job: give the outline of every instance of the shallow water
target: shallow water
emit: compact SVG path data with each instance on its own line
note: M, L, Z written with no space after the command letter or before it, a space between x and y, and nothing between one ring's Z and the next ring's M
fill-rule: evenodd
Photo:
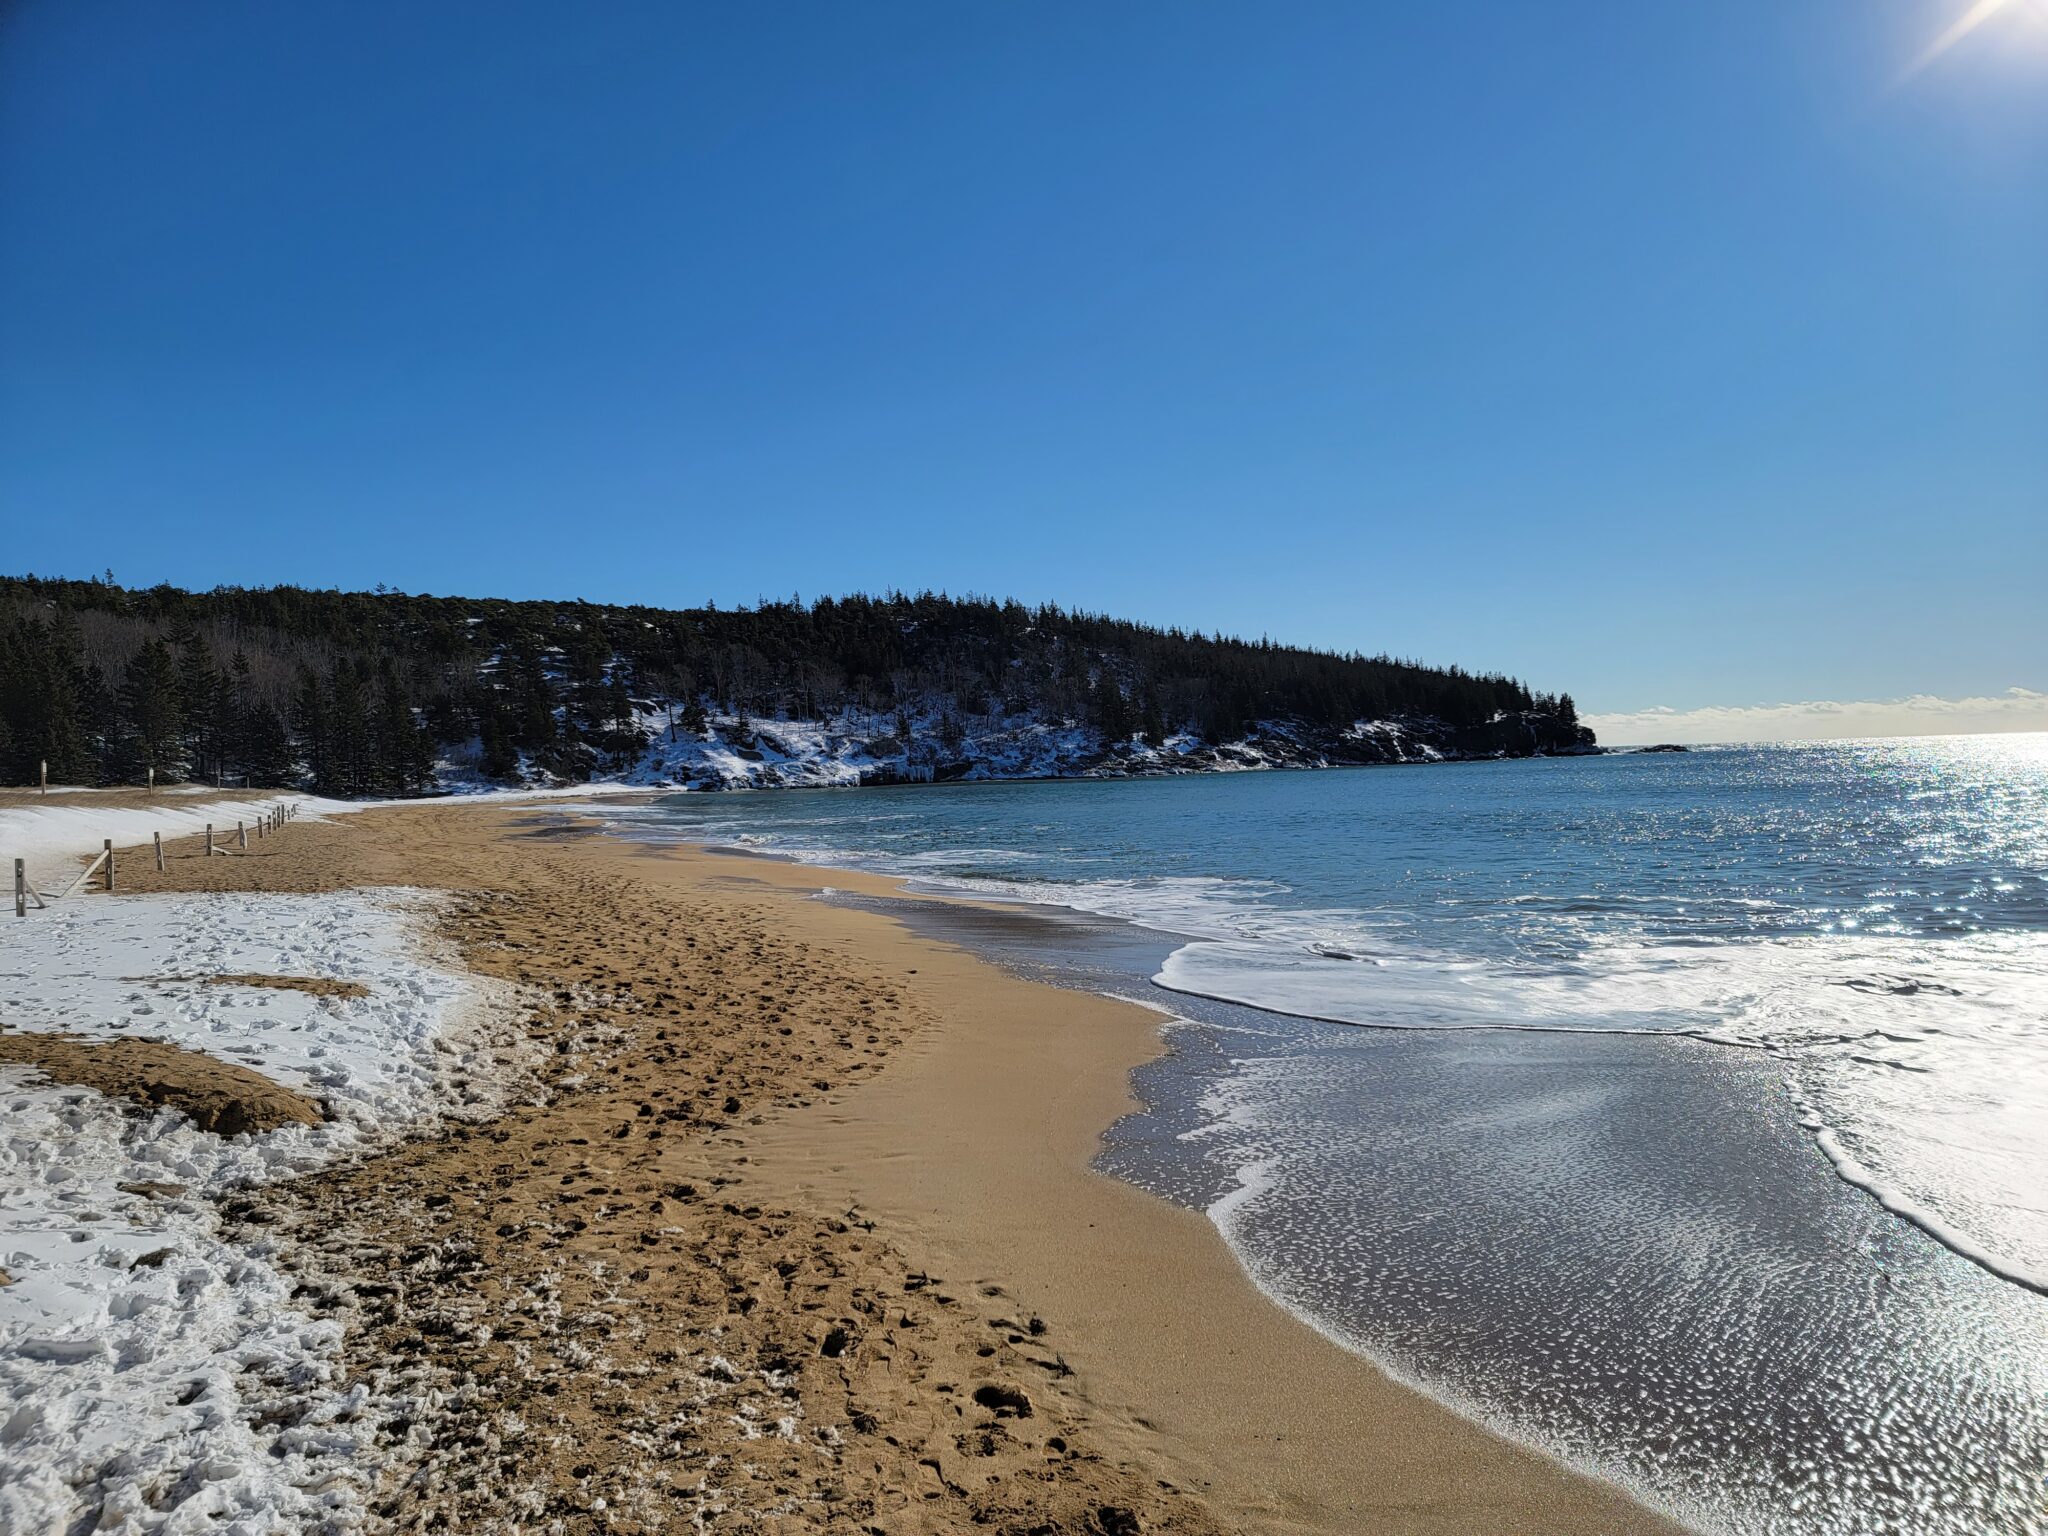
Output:
M1261 1286L1322 1328L1476 1416L1634 1487L1705 1528L1747 1532L2030 1531L2048 1528L2048 1300L2030 1288L2048 1262L2048 739L1998 738L1204 779L678 799L622 814L632 835L729 842L1135 920L1156 932L1067 922L995 947L1007 961L1175 1007L1177 1052L1140 1076L1149 1112L1115 1128L1103 1159L1112 1172L1209 1211Z

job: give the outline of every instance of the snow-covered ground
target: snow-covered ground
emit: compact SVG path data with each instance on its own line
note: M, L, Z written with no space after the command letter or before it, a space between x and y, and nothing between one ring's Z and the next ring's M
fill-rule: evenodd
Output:
M611 787L710 789L813 788L942 780L977 781L1075 777L1115 777L1326 766L1336 763L1441 761L1449 754L1431 739L1445 728L1428 721L1358 721L1340 732L1316 731L1287 721L1263 722L1240 740L1213 744L1187 730L1173 732L1154 747L1135 737L1112 741L1090 725L1023 714L959 716L928 708L909 714L907 738L896 736L894 719L853 712L824 719L714 714L701 734L673 727L668 706L638 708L633 723L646 745L629 761L600 766L597 778ZM477 745L439 765L442 786L460 791L483 783L476 769ZM522 776L546 782L530 764L522 764Z
M50 801L31 797L0 803L0 875L11 883L13 858L24 858L29 879L42 890L60 889L74 878L81 860L96 856L109 839L117 850L148 845L156 832L168 839L197 836L211 823L223 846L233 839L237 820L252 825L268 807L290 804L301 820L316 820L384 806L419 804L418 800L341 800L282 790L249 799L228 798L206 786L163 788L146 804L112 804L112 793L133 800L132 791L58 790ZM608 792L629 793L639 786L625 784L524 788L482 785L458 779L446 787L466 803L511 802Z
M44 886L60 877L68 885L77 860L99 854L106 839L119 848L149 843L155 832L171 839L198 835L211 823L222 840L232 837L237 819L253 825L270 805L294 804L301 816L332 815L360 808L357 804L284 791L256 800L223 796L219 791L193 786L161 789L148 804L105 804L91 791L59 791L55 800L26 799L0 805L0 856L11 893L12 859L24 858L29 879Z
M480 1109L519 1079L521 1050L499 1033L517 1015L493 986L434 958L429 897L401 890L318 895L146 895L76 898L0 930L0 1024L10 1031L60 1031L93 1038L150 1036L248 1066L327 1105L327 1123L225 1140L170 1110L148 1111L48 1080L31 1067L0 1067L0 1266L11 1283L0 1285L0 1533L355 1530L374 1469L362 1461L356 1422L367 1404L338 1374L339 1329L296 1308L290 1282L262 1250L223 1241L211 1198L234 1187L300 1173L465 1102ZM351 998L177 980L212 974L296 975L360 982L369 995Z

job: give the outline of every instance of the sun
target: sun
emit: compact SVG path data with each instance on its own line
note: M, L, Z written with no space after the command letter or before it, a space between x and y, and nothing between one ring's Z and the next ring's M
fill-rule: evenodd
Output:
M2048 17L2048 0L1974 0L1954 21L1920 52L1901 74L1901 81L1912 78L1932 65L1951 49L1983 25L2007 10L2032 10L2037 16Z

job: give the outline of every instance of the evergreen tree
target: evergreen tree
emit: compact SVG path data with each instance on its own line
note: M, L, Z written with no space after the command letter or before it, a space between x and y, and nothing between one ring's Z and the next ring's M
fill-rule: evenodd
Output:
M384 788L401 795L418 794L431 782L434 759L432 743L414 716L395 669L387 664L382 671L376 730L376 762L373 777Z
M251 787L287 787L294 779L291 745L284 722L275 709L261 701L253 700L245 704L240 718L241 770Z
M226 668L221 671L217 691L221 715L219 731L220 752L226 774L254 781L248 765L247 725L252 684L251 667L245 652L238 647Z
M130 661L119 692L121 710L127 729L128 756L130 769L154 770L158 780L175 780L184 768L182 707L178 665L162 640L150 639Z
M1140 723L1138 729L1145 744L1154 748L1164 746L1167 730L1157 693L1149 687L1144 693L1140 711Z
M294 722L301 741L306 771L314 787L324 791L332 788L335 781L331 727L326 693L316 675L308 668L302 668L293 695Z
M178 689L187 755L187 775L209 782L218 782L222 778L220 700L221 680L209 647L196 629L188 624L180 628L171 641L177 652Z
M75 670L73 684L77 710L86 747L93 765L88 783L116 783L124 777L120 731L120 712L118 695L96 663Z
M536 767L574 778L637 750L631 713L638 700L673 698L679 726L700 737L710 729L707 701L779 718L866 720L913 748L913 713L938 720L997 710L1051 721L1086 720L1115 742L1138 732L1152 742L1184 722L1212 741L1233 740L1259 719L1332 730L1359 719L1405 720L1449 732L1486 728L1504 714L1529 717L1513 739L1532 751L1590 744L1568 695L1536 695L1515 679L1356 653L1338 654L1132 624L1052 607L901 593L682 611L273 588L123 591L109 581L0 580L0 779L30 780L43 757L58 780L141 779L152 756L166 774L293 776L300 766L329 791L422 782L420 763L430 752L479 739L489 771L510 775L523 752ZM93 652L122 657L113 691L89 666L79 619L90 615ZM174 684L166 689L157 657L138 659L152 641L171 657ZM234 635L234 656L216 657L210 637ZM159 733L167 715L178 721L169 743Z
M1127 700L1114 673L1106 665L1098 672L1090 697L1090 720L1108 742L1126 741L1132 733L1131 716Z
M375 768L375 746L367 691L359 667L346 664L338 667L329 680L327 690L327 719L329 740L327 792L338 795L360 795L374 792L378 786Z
M495 703L485 708L480 725L480 771L487 777L499 780L511 779L518 770L518 756L501 710Z
M80 694L79 644L75 620L60 612L45 625L31 627L29 683L29 729L27 745L37 775L46 762L51 783L91 785L97 782L97 762L82 714Z

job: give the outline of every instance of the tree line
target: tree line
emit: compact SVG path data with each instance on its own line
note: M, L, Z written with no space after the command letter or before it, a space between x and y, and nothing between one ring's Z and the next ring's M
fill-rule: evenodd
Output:
M624 605L455 598L297 588L124 589L113 581L28 578L0 578L0 782L29 783L44 760L54 783L112 784L178 780L304 786L336 795L417 794L430 786L437 755L464 749L487 776L510 781L525 771L582 781L633 760L654 723L702 735L714 715L854 720L872 736L958 735L966 718L1026 716L1090 726L1110 741L1188 732L1214 743L1237 739L1257 722L1281 720L1334 729L1354 720L1425 720L1459 728L1522 712L1576 726L1570 696L1537 694L1505 675L1161 628L1048 606L932 593L770 600L743 607L676 610Z

